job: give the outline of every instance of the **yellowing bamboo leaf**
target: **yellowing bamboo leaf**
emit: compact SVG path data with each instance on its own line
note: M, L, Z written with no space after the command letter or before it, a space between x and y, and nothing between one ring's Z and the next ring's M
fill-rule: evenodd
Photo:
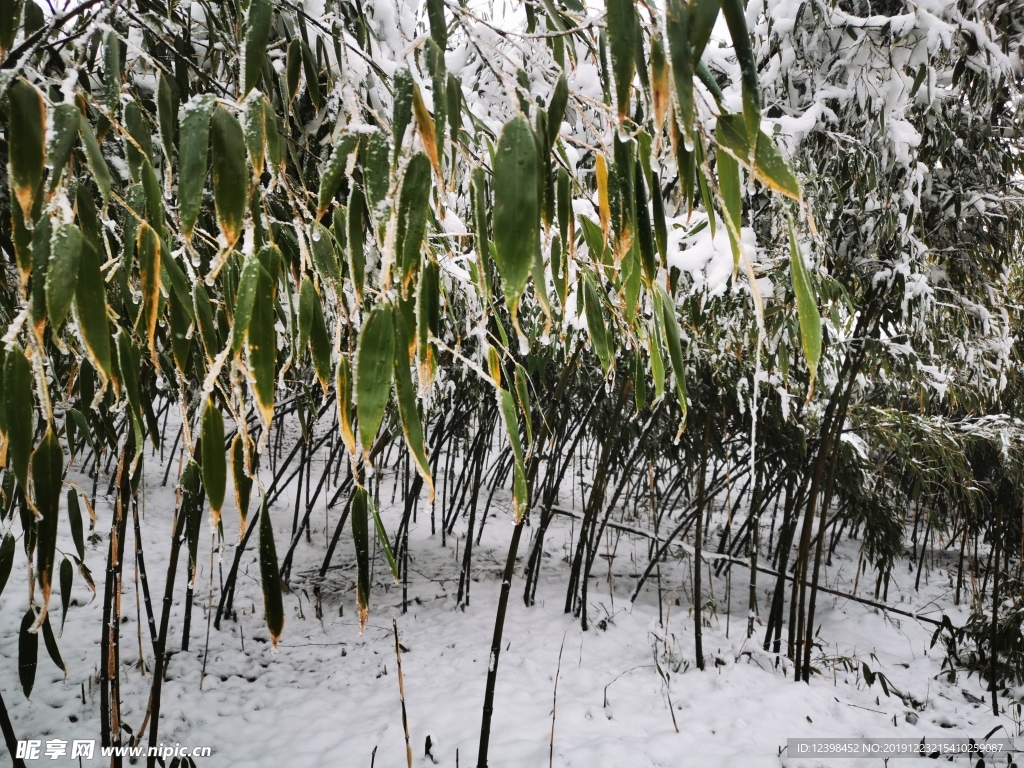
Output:
M411 375L411 360L409 356L409 340L405 322L400 313L393 313L396 341L394 359L394 369L397 398L404 436L411 455L427 488L430 501L434 500L434 486L428 460L421 421L416 402L416 392Z
M241 233L248 200L250 174L247 165L243 130L235 117L222 106L218 106L211 119L211 136L214 197L217 220L227 248L232 248Z
M139 227L137 239L137 249L139 260L140 281L142 292L142 324L144 328L151 359L157 365L156 336L157 321L160 306L162 243L156 231L144 221Z
M35 199L41 188L45 161L46 109L42 94L24 79L15 79L8 91L10 114L7 135L10 182L25 219L32 222Z
M201 429L202 450L201 454L202 462L201 468L203 483L210 506L211 517L214 528L218 528L225 495L227 469L224 448L224 429L223 418L220 412L208 397L204 410Z

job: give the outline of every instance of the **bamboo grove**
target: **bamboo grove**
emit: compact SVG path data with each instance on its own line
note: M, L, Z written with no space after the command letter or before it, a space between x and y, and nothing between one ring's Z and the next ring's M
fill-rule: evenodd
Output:
M885 605L890 571L906 558L920 575L927 548L945 546L959 553L957 596L975 607L967 628L936 621L952 665L984 673L995 693L1021 676L1024 649L1011 628L1021 609L1024 495L1019 337L1021 180L1020 41L1012 2L990 11L966 2L932 17L953 31L932 35L922 15L906 22L902 3L808 2L798 4L704 0L507 3L340 0L315 13L287 0L85 2L46 9L32 0L0 1L0 76L5 184L1 201L2 519L0 589L26 591L19 664L25 696L32 691L40 633L50 660L62 668L58 636L72 583L103 567L102 715L104 744L121 744L118 611L126 561L140 566L153 669L146 741L158 743L161 677L179 630L187 650L198 539L208 518L227 570L213 625L231 620L242 552L258 549L267 629L274 643L286 630L282 590L313 511L326 501L334 531L319 573L354 555L360 621L373 604L372 547L381 547L391 579L409 583L409 525L424 518L441 542L465 530L457 601L469 606L475 543L490 518L511 514L513 525L495 624L478 763L485 766L505 610L513 589L534 602L548 527L559 514L577 518L564 606L588 628L588 585L602 549L630 536L648 546L632 598L662 590L661 564L688 561L699 669L705 666L700 630L713 605L705 578L743 585L750 612L746 631L808 683L814 671L822 571L843 534L862 539L858 578L874 575L872 604ZM172 539L166 574L146 574L137 489L147 465L178 495ZM107 562L85 563L85 535L96 527L97 496L111 500ZM717 283L687 259L703 243L728 255ZM900 104L858 92L885 68L902 87ZM405 509L397 529L387 530L377 509L390 487ZM828 127L781 130L785 120L815 110ZM271 516L292 513L291 540L274 540ZM8 577L19 545L31 563L26 580ZM184 599L185 627L170 627L171 605ZM62 527L69 525L76 551L57 551ZM293 511L276 503L285 488L297 488Z

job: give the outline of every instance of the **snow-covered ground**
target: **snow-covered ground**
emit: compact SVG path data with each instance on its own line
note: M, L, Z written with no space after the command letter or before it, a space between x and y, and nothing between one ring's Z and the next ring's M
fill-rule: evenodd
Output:
M554 727L552 765L594 768L661 766L883 766L883 759L799 760L784 751L788 738L860 737L883 738L957 737L1016 736L1021 730L1010 709L993 718L983 683L962 674L952 685L940 676L941 647L929 648L934 627L821 594L817 614L823 646L813 663L823 672L810 685L793 683L791 671L761 650L762 625L751 642L746 640L746 568L737 568L731 583L731 616L725 577L714 578L706 595L718 606L703 634L707 671L695 669L688 558L661 570L661 617L653 579L634 605L628 599L647 560L647 543L624 536L618 542L610 582L606 558L598 559L589 592L590 631L562 611L574 529L572 519L559 516L551 526L536 606L527 609L522 603L522 568L534 528L525 533L505 627L490 753L492 766L548 766ZM410 535L410 605L403 615L401 596L378 553L369 622L361 636L355 604L355 555L348 531L343 534L323 588L323 616L316 618L314 586L320 562L342 508L312 515L312 543L299 543L285 604L286 625L276 652L264 623L256 548L252 545L243 558L235 601L238 617L205 635L212 580L214 608L234 553L238 517L227 507L224 516L228 545L211 575L209 531L201 537L189 651L174 654L163 690L160 733L163 744L213 747L213 756L197 760L198 766L404 766L405 750L392 621L397 618L414 765L475 766L492 626L512 520L508 496L497 500L474 555L471 603L463 610L454 601L466 530L462 520L445 547L430 531L429 512L422 509ZM18 627L26 606L23 560L18 562L0 601L0 684L19 739L98 739L101 602L77 575L60 647L68 672L66 680L41 649L32 700L22 697L17 670ZM144 610L140 626L133 562L126 554L121 632L122 718L137 733L146 715L153 659ZM174 506L173 481L163 488L157 458L147 456L142 505L146 565L158 620ZM889 604L962 623L966 614L952 607L951 578L940 566L927 573L917 594L904 563L889 590ZM112 499L103 497L101 481L96 534L89 540L87 560L101 593ZM851 591L859 541L844 541L826 576L827 585ZM293 501L286 492L272 509L279 556L284 556L291 529ZM179 650L186 582L182 553L167 647ZM392 505L388 476L380 490L384 520L393 532L401 513L401 498ZM904 697L864 683L861 662L884 675ZM61 549L74 551L66 525L62 522ZM43 759L27 764L70 765L71 758ZM862 596L875 587L869 573L859 584ZM766 616L768 601L762 588L759 607ZM52 607L58 618L61 600L55 590ZM935 764L909 758L897 765ZM424 753L428 736L433 760Z

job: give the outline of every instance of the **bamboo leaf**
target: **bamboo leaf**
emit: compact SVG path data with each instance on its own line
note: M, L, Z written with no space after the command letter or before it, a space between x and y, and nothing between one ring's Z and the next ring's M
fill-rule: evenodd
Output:
M528 507L528 489L526 480L525 463L524 455L516 416L514 399L509 391L499 386L497 390L498 402L503 421L509 436L514 458L513 475L513 508L516 525L520 522L525 514Z
M317 219L321 217L340 188L348 166L349 158L358 146L358 134L346 132L342 135L323 170L318 195L318 210Z
M548 144L552 146L556 144L562 123L564 119L569 95L567 80L564 72L559 74L559 78L556 82L547 108L547 114Z
M25 698L29 698L35 681L38 653L38 634L32 630L36 620L35 610L30 607L25 614L21 622L19 633L19 651L18 656L19 678Z
M214 317L214 310L205 285L201 282L196 282L192 289L192 303L201 342L208 361L212 363L220 352L220 345Z
M318 295L312 305L313 310L310 331L310 348L316 374L322 388L326 394L330 384L332 348L320 299Z
M0 544L0 594L2 594L5 586L12 570L15 552L15 538L9 531L4 537L2 544Z
M334 243L334 238L328 229L318 222L314 222L311 227L309 240L313 264L322 281L334 284L341 280L342 275Z
M347 224L347 249L349 273L355 290L357 304L362 302L365 279L366 262L364 248L366 233L365 225L366 221L366 203L362 189L355 186L350 192L349 203L345 220Z
M70 526L74 543L80 559L85 559L85 543L82 516L77 492L73 489L67 490L67 507Z
M398 582L399 576L398 564L391 548L388 535L378 512L371 497L367 494L367 503L373 518L379 544L384 554L389 566L391 572L396 583Z
M53 126L47 151L47 160L52 168L49 186L52 191L57 187L75 142L79 135L80 112L77 106L65 103L57 105L53 111Z
M273 3L268 0L251 0L246 15L243 76L243 84L239 99L244 99L251 89L255 87L266 55L266 51L273 15Z
M300 288L298 324L298 339L297 348L294 354L296 360L300 359L305 353L308 343L313 320L314 304L320 302L310 278L304 275Z
M83 238L80 231L74 224L66 223L57 227L52 236L50 247L50 262L47 267L45 284L47 309L52 327L55 331L60 328L70 309L75 294L83 246Z
M74 569L70 560L66 557L62 558L59 573L59 578L61 594L62 611L61 626L60 632L62 634L67 613L70 603Z
M241 348L245 340L251 320L253 309L255 303L261 266L261 260L258 254L248 255L243 264L236 295L232 321L231 338L232 353L237 353ZM264 248L276 250L276 246L264 246Z
M679 110L676 117L682 131L683 145L688 151L692 151L695 112L693 91L694 53L691 47L691 4L683 0L668 0L666 11L666 34L674 86Z
M177 119L180 100L180 90L174 78L167 75L162 69L157 72L157 120L162 147L168 163L172 162L177 138Z
M495 248L494 257L502 281L506 302L512 311L514 323L519 300L525 289L536 252L539 248L540 214L537 151L532 131L526 119L521 114L505 124L495 153L493 182L494 190L493 227Z
M139 227L137 239L137 249L139 261L140 284L142 291L142 311L141 318L151 358L157 364L156 340L157 324L161 301L162 249L162 242L156 231L144 221Z
M527 441L528 445L533 445L533 434L532 411L530 402L528 385L530 381L525 369L518 363L516 363L514 375L514 384L517 399L524 418L524 423L527 434Z
M248 440L239 432L233 439L230 450L233 485L236 505L240 518L240 536L245 532L247 516L253 482L248 473L248 459L246 447Z
M734 270L739 266L740 258L741 209L742 211L740 169L735 159L727 152L720 152L717 156L717 171L720 192L722 197L722 211L733 256ZM709 219L713 217L713 211L708 211Z
M210 508L213 528L219 527L221 511L225 495L227 469L224 448L224 425L221 413L208 397L202 420L201 438L202 442L202 478Z
M179 214L183 233L186 239L190 239L201 207L206 176L208 171L210 124L210 118L216 103L212 94L203 94L186 108L180 128L178 190Z
M104 158L96 136L91 125L83 113L79 113L80 120L79 131L86 153L87 160L94 180L101 193L105 205L110 195L112 183L109 168Z
M628 112L633 78L635 73L636 29L637 31L636 6L634 0L606 0L606 27L614 77L617 111L620 124L624 123Z
M275 282L268 271L260 265L254 302L247 335L250 368L254 379L254 390L264 424L268 429L273 416L277 350L277 338L274 302L275 296Z
M122 329L117 332L116 340L120 383L127 396L135 438L135 456L141 455L144 445L145 423L143 418L140 386L138 373L140 369L140 361L138 352L127 333Z
M8 464L22 489L27 490L28 486L29 462L33 447L33 437L35 422L35 412L33 406L33 382L30 364L22 352L18 347L8 348L4 361L4 403L6 419L6 440L8 456Z
M218 106L211 119L212 166L215 206L218 223L228 249L233 247L241 232L248 200L250 174L246 162L245 144L243 131L235 116L222 106Z
M31 458L31 469L34 507L39 516L36 521L37 539L36 555L37 559L36 569L42 592L42 612L45 617L50 597L58 528L60 497L63 474L63 454L57 438L52 429L48 429Z
M359 434L365 459L368 460L373 441L383 419L389 397L394 364L395 344L393 321L393 310L391 304L378 304L370 313L359 336L354 380L355 402L358 415Z
M439 48L444 50L447 43L447 27L444 16L444 5L443 0L427 0L426 6L431 35L434 41Z
M603 307L593 280L589 272L584 274L584 295L585 311L588 331L592 341L595 353L598 357L605 375L609 374L614 363L614 358L605 319Z
M668 294L659 285L656 295L656 301L660 311L656 312L656 317L660 317L661 325L661 335L668 348L675 384L677 398L682 414L679 434L685 429L688 410L688 399L685 374L685 367L680 336L680 331L675 311L675 306Z
M393 313L396 341L394 359L394 370L397 398L404 437L417 469L423 479L428 491L428 498L432 502L434 498L434 486L424 440L421 418L417 409L415 388L411 376L411 362L408 351L409 347L408 333L401 313Z
M414 82L410 71L406 68L395 73L393 81L394 95L392 122L392 135L393 147L392 166L396 163L401 149L404 144L405 133L412 119L413 109L413 90Z
M272 525L266 500L264 497L259 517L259 553L261 580L265 611L266 622L273 646L275 647L283 631L284 619L281 581Z
M669 76L670 71L663 41L660 35L652 35L650 48L651 84L654 115L654 131L660 131L664 125L665 117L670 103Z
M805 356L810 374L812 392L821 355L822 341L820 316L813 287L797 242L792 217L788 222L791 274L794 292L796 296L802 348Z
M348 357L343 353L339 359L336 375L336 398L340 430L342 439L351 456L356 455L356 446L353 416L352 389Z
M736 56L740 66L743 108L743 118L747 135L753 138L752 148L756 148L760 131L760 92L756 58L754 54L751 38L746 26L744 0L723 0L722 9L733 43Z
M10 115L7 133L10 182L25 219L32 222L35 200L41 189L46 152L45 140L46 130L46 109L42 94L25 80L18 78L9 88Z
M59 650L48 615L46 615L42 624L42 632L44 639L44 643L49 656L54 663L66 676L67 670L65 665L61 657Z
M400 191L396 239L398 263L403 298L408 298L418 273L421 260L421 254L427 219L430 209L429 203L430 181L430 163L426 155L420 151L407 164Z
M99 371L106 381L112 374L110 342L111 336L107 319L106 287L101 270L100 254L87 240L81 254L78 282L75 293L75 306L78 325L93 364Z
M370 585L369 540L368 514L369 498L367 491L362 486L357 486L352 497L350 512L353 540L355 547L357 563L357 600L359 612L360 632L364 629L368 616Z
M425 104L418 84L413 82L413 111L418 131L431 164L439 179L442 177L434 119Z

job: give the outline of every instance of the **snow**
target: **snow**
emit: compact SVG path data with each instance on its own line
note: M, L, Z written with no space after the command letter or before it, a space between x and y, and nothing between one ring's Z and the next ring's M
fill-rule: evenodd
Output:
M536 606L527 608L521 600L522 570L533 529L528 527L512 587L498 672L491 752L493 765L530 766L546 764L550 748L555 677L554 766L749 766L811 768L825 763L779 755L788 738L980 737L999 725L1016 735L1012 714L992 717L983 683L972 677L950 683L940 674L941 646L929 647L933 626L823 594L819 595L820 646L813 662L821 672L808 684L793 684L789 660L761 650L761 622L752 641L745 638L747 567L739 565L730 582L713 576L704 597L714 602L703 634L707 671L696 670L690 599L692 546L683 545L631 605L636 570L646 565L647 541L624 534L615 545L614 568L599 565L589 595L590 630L562 611L565 580L576 528L574 518L558 515L549 530ZM344 533L325 580L315 574L341 508L318 511L311 518L312 543L300 539L285 601L286 629L275 652L265 630L255 547L243 555L235 603L239 615L205 637L212 580L214 606L237 539L237 515L225 504L225 552L210 554L210 537L201 536L189 651L173 654L163 688L160 742L214 748L214 755L199 765L291 766L368 765L375 749L377 765L405 765L392 619L397 620L414 765L474 765L495 606L512 522L510 493L501 491L474 554L469 605L456 605L455 594L465 541L464 519L444 545L430 533L429 508L423 504L410 531L409 609L403 614L401 593L377 553L369 622L361 635L354 598L355 562L350 540ZM17 628L25 597L10 587L0 597L0 648L4 649L0 680L18 738L95 738L99 732L96 675L101 604L77 576L60 648L69 671L66 681L42 651L32 699L21 697L16 664ZM132 557L127 555L122 592L121 665L123 719L134 731L142 725L151 681L152 656L144 614L140 625ZM150 590L159 612L175 498L155 457L147 457L140 509ZM888 602L906 611L937 619L941 607L957 626L965 619L964 609L951 607L950 564L937 546L918 594L906 569L895 568ZM100 480L96 531L88 540L87 560L101 594L112 498L102 495L108 481ZM852 592L860 542L845 540L822 582L840 591ZM287 492L270 508L280 555L290 539L292 492ZM391 504L392 470L385 470L379 498L386 526L393 531L402 507L401 497ZM180 649L185 577L179 572L167 647ZM864 684L860 663L885 674L896 695ZM766 613L769 576L759 581L759 612ZM711 541L727 522L724 509L712 516ZM92 484L73 467L69 477L86 493ZM841 765L856 768L878 765L852 758ZM55 591L51 610L58 615L60 595ZM434 761L423 753L429 735ZM317 619L317 588L324 613ZM906 760L907 768L932 762ZM871 591L865 575L859 589Z

